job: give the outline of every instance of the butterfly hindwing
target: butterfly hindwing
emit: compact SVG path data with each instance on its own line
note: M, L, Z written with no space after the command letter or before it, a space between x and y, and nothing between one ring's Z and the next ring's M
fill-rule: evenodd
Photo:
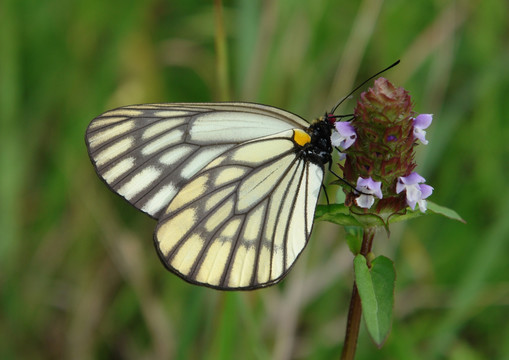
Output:
M154 237L161 259L169 269L191 282L223 289L250 289L266 286L278 281L286 274L307 243L311 231L314 212L323 175L323 168L294 156L293 129L285 132L241 144L214 161L182 188L161 217Z

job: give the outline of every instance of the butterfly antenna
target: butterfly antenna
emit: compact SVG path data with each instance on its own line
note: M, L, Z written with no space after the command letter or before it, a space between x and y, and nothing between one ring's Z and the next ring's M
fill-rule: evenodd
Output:
M377 73L373 75L356 87L346 96L341 99L332 109L330 113L330 114L334 114L337 108L347 99L360 88L366 84L368 82L377 76L392 68L400 63L400 60L397 60L396 62L382 70Z

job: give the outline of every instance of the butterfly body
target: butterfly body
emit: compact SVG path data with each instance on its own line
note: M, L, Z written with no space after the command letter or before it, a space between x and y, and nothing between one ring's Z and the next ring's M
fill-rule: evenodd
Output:
M319 120L312 124L311 124L308 130L311 134L311 140L302 150L303 154L301 156L310 161L322 166L331 161L332 147L330 138L331 136L331 124L324 120Z
M310 125L297 115L273 107L249 103L171 103L128 106L106 112L92 121L87 130L86 141L90 157L98 174L112 190L126 199L129 203L158 220L153 239L160 258L167 268L189 282L220 289L253 289L275 284L285 276L307 243L311 232L314 213L324 173L324 165L330 161L332 149L330 142L331 126L326 120L319 120Z

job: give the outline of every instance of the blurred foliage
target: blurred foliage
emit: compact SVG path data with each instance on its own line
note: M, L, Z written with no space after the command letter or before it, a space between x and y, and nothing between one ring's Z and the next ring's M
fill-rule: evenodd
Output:
M0 6L0 358L5 359L102 359L327 359L339 357L352 282L352 257L344 240L344 229L324 222L316 225L309 245L286 280L279 285L255 292L225 293L190 285L164 270L154 250L151 235L155 222L132 208L102 185L89 162L82 137L89 120L109 108L127 104L168 101L221 101L217 66L215 46L216 27L213 2L145 0L46 0L3 0ZM421 1L381 0L344 1L326 0L299 0L265 1L237 0L224 3L227 63L231 100L255 101L281 107L310 119L321 115L358 83L399 58L403 62L384 76L411 92L417 112L435 113L427 147L420 147L418 170L435 189L432 200L456 210L469 223L465 225L435 215L393 225L389 241L382 231L375 240L374 251L394 259L398 276L393 328L385 347L378 351L361 328L357 359L509 359L509 266L505 257L509 250L509 184L509 120L509 49L508 2L492 0ZM345 114L352 110L352 101L339 109Z

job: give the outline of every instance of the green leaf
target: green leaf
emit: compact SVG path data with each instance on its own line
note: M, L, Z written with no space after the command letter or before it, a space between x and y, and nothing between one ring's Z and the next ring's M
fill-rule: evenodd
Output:
M453 220L456 220L465 223L467 222L455 211L451 209L444 207L432 202L428 201L427 206L428 210L436 214L438 214L444 216Z
M346 235L346 241L349 247L351 252L355 255L359 254L361 249L363 233L363 228L359 226L347 226L345 227Z
M392 312L394 299L395 271L392 261L386 257L382 256L375 258L371 264L371 270L367 265L365 256L357 255L354 260L355 278L356 284L361 300L363 315L369 333L376 345L380 348L385 341L390 331L392 322Z
M342 204L332 204L328 205L318 205L316 208L315 217L315 221L328 221L339 225L346 226L359 226L361 225L356 219L350 212L349 208Z
M404 214L396 214L389 217L389 223L393 223L401 221L409 220L415 218L427 215L436 214L444 216L450 219L455 220L465 223L467 222L459 216L454 210L444 207L430 201L427 201L427 207L428 211L426 213L422 213L419 209L411 210L407 208Z
M454 210L438 205L428 200L427 204L428 212L422 213L419 209L415 210L405 209L403 213L399 214L384 213L378 214L352 214L349 208L343 204L317 205L315 216L315 221L327 221L344 226L360 226L365 227L380 226L388 229L388 224L412 219L427 215L436 214L444 216L450 219L466 223Z

